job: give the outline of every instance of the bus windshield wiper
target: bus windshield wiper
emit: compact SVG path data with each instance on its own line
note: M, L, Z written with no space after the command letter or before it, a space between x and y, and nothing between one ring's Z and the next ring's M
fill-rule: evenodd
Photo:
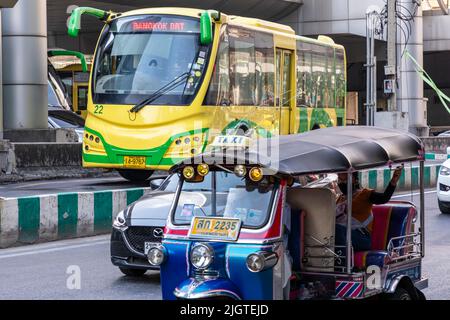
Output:
M185 72L163 86L141 102L137 104L132 108L128 111L135 113L139 112L142 109L147 105L151 103L159 98L166 93L174 89L187 81L189 74L188 72Z

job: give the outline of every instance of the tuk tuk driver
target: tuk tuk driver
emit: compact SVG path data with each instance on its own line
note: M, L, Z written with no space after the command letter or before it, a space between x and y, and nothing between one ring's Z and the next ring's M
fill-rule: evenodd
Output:
M372 213L372 208L374 204L385 204L391 199L403 169L403 165L396 168L388 185L383 193L377 192L372 189L362 188L359 183L358 172L354 172L352 176L352 188L353 192L352 205L352 244L355 251L366 251L371 249L371 238L373 214ZM337 199L336 212L336 221L335 244L342 246L346 244L347 216L347 195L347 173L340 173L338 176L338 184L339 188L342 193Z

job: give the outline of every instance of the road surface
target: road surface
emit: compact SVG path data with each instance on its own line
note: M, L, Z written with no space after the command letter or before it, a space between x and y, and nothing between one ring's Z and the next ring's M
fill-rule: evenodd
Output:
M109 250L109 236L98 236L88 238L60 241L51 243L12 248L0 250L0 299L118 299L122 300L137 299L161 299L159 273L154 271L149 272L140 278L132 278L123 276L119 270L110 263ZM450 264L450 215L443 215L438 211L435 191L429 191L426 195L426 255L423 265L423 273L429 277L429 288L424 290L428 299L450 299L450 275L448 271ZM78 282L71 277L73 270L80 270L80 289L68 289L75 287ZM396 199L411 200L411 195L400 197L396 195ZM418 195L413 195L413 200L418 202Z

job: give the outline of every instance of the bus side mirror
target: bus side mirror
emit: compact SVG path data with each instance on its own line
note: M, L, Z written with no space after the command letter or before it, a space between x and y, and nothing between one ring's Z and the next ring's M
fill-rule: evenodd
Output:
M81 16L84 14L88 14L96 17L102 20L106 20L108 16L108 14L106 11L89 7L78 7L72 11L70 19L68 25L68 32L69 36L73 37L77 37L80 29L81 29Z
M212 18L216 21L220 21L220 12L211 10L211 11L203 11L200 17L200 41L202 45L207 45L211 44L213 40L212 31Z

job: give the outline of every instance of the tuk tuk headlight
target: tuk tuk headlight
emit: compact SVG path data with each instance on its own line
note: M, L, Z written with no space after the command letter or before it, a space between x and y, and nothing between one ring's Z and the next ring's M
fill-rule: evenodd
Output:
M209 267L213 261L214 257L214 251L212 247L207 244L201 243L203 244L198 244L193 247L191 251L190 258L190 260L193 266L198 269L205 269Z
M206 176L208 174L209 170L209 166L206 164L199 164L197 167L197 171L199 175L204 176Z
M236 165L234 168L234 172L236 176L240 177L244 177L246 175L247 171L246 167L243 165Z
M126 216L125 218L126 212L126 210L124 210L119 212L114 220L113 225L113 227L121 229L121 228L125 228L127 226L126 221Z
M246 259L247 268L252 272L260 272L275 266L278 261L278 257L276 253L272 252L259 252L248 255L247 260Z
M190 179L194 177L195 173L195 171L193 167L191 166L186 166L183 170L183 176L187 179L189 180Z
M150 248L150 249L147 254L147 258L149 262L152 266L160 266L165 260L167 256L166 248L161 245L160 245Z

